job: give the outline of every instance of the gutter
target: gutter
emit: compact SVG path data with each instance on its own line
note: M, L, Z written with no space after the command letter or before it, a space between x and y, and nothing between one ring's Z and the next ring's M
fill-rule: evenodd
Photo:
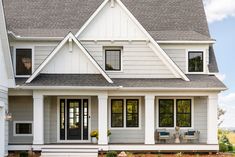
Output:
M37 89L38 90L58 90L66 89L67 90L115 90L132 91L224 91L228 89L226 88L169 88L147 87L130 87L116 86L108 87L92 86L94 87L86 86L19 86L19 85L14 88L16 89L20 89L33 90Z
M64 37L24 37L17 35L13 32L12 31L8 31L8 34L12 36L14 39L22 41L54 41L60 41L64 39ZM187 40L181 40L183 41L177 40L160 40L155 42L162 44L214 44L215 42L215 40L202 41L198 40L193 41ZM90 41L95 42L102 41L106 42L105 41L115 42L114 41L120 42L127 41L127 42L134 41L146 41L146 39L140 39L132 40L124 39L126 40L116 39L109 40L107 39L83 39L79 41Z

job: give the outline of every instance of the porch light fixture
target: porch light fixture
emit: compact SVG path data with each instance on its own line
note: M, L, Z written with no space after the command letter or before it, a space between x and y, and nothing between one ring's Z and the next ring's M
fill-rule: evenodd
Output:
M12 113L9 113L6 109L5 114L5 120L7 121L11 121L12 119Z

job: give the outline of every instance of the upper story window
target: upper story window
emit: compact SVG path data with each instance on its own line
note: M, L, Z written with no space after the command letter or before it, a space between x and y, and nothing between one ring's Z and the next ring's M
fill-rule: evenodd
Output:
M188 54L188 72L204 72L204 66L203 51L189 51Z
M26 48L17 48L15 51L15 66L16 76L28 76L32 74L32 49Z
M105 70L108 71L121 71L121 49L105 49Z

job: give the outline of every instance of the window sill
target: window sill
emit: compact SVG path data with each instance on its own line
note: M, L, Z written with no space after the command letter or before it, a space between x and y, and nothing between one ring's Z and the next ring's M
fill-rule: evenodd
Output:
M15 75L15 78L29 78L31 76L29 75Z

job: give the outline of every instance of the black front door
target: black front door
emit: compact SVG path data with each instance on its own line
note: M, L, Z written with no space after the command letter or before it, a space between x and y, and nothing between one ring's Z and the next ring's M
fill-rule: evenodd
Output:
M67 140L81 140L81 108L81 100L76 99L70 99L68 100L67 101Z
M61 99L60 102L60 140L88 140L88 121L89 117L88 112L88 99Z

